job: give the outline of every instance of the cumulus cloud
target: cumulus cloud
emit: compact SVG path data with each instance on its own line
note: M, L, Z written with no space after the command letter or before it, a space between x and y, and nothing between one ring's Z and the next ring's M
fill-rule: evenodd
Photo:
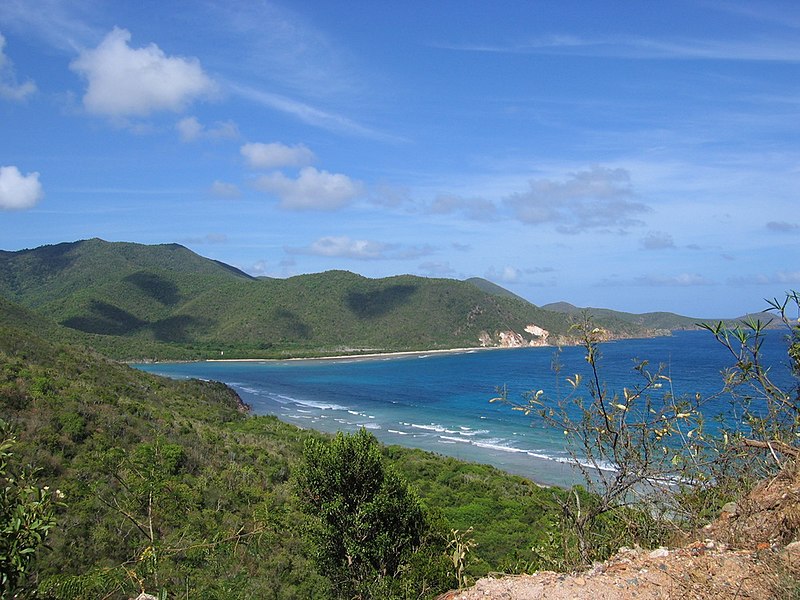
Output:
M12 63L4 53L6 42L4 35L0 34L0 97L14 101L22 101L35 92L37 88L34 82L29 80L23 83L18 83Z
M497 211L495 205L490 201L480 198L465 198L453 195L439 195L428 208L428 212L432 214L447 214L460 213L468 218L482 221L494 219Z
M241 192L236 184L224 182L216 179L211 186L210 191L212 195L222 198L236 198L240 196Z
M277 196L280 200L280 206L285 209L292 210L335 210L346 205L363 193L363 186L360 181L353 180L345 175L330 173L324 170L320 171L312 167L304 167L300 172L297 178L293 179L280 172L276 172L259 177L255 183L257 189Z
M31 208L45 196L39 178L39 172L33 172L23 176L16 166L1 166L0 171L0 209L7 210L19 210Z
M766 228L773 232L784 233L792 233L800 231L800 224L796 223L791 223L783 221L771 221L766 224Z
M308 148L302 144L288 146L281 143L275 142L271 143L248 143L241 146L240 151L249 167L260 169L272 169L284 167L302 167L311 164L315 159L314 153Z
M176 130L178 131L181 141L190 142L200 139L235 139L239 137L239 132L236 124L230 121L222 122L217 122L213 127L207 127L200 123L197 118L192 116L181 119L176 124Z
M306 254L329 257L338 257L362 260L372 260L385 258L384 253L391 245L372 240L362 240L352 239L347 236L326 236L315 241L307 247L299 248L286 248L287 252L294 254Z
M643 248L647 250L657 250L675 248L673 237L668 233L656 231L650 231L641 241Z
M91 113L112 117L145 116L157 111L181 111L191 100L212 93L215 89L215 84L204 72L197 59L167 56L155 43L139 49L128 46L132 36L127 30L114 28L96 48L84 50L71 64L70 68L84 77L88 82L88 87L83 99L84 107Z
M628 171L620 168L614 169L596 166L589 170L572 173L565 181L555 181L547 179L530 180L528 191L514 194L504 200L519 221L533 225L549 223L556 224L559 231L566 233L577 233L587 230L600 230L616 228L625 228L643 224L635 217L651 210L648 206L632 199L634 195Z

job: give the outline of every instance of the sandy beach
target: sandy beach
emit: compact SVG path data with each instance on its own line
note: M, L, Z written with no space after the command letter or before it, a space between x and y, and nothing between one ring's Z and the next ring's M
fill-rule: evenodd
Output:
M410 351L384 352L378 352L358 354L347 354L327 356L313 357L279 358L260 358L206 359L197 362L276 362L299 361L333 361L387 358L414 356L424 356L434 354L438 355L447 354L458 354L469 353L478 351L501 350L510 348L498 346L490 347L475 347Z

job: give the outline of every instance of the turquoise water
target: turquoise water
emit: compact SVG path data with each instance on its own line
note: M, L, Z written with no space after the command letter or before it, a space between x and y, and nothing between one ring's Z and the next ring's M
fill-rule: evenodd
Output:
M553 431L507 406L489 402L504 385L510 398L520 399L525 391L541 389L552 398L567 391L566 376L587 370L583 348L567 347L560 352L561 374L557 376L551 368L556 351L552 348L482 350L453 354L436 354L339 360L167 363L135 365L140 369L174 378L198 378L222 381L235 389L257 414L275 415L287 423L328 432L353 431L365 427L386 443L424 449L455 457L487 464L549 484L563 484L577 480L563 444L563 433ZM601 345L601 371L610 391L620 391L641 381L632 367L643 359L654 365L663 364L676 396L700 394L707 398L721 390L721 370L732 364L732 357L708 332L678 332L670 337L619 341ZM790 384L784 337L772 331L764 346L765 358L785 384ZM724 411L723 405L709 407L710 411Z

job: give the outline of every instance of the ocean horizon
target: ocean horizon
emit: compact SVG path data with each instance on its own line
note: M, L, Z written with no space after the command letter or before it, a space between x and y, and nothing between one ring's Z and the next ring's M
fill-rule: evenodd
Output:
M571 391L565 377L588 373L583 347L538 347L484 351L469 348L459 351L359 357L273 361L212 361L188 363L153 363L133 365L140 369L173 378L195 378L221 381L236 390L256 415L273 415L290 424L326 432L368 430L384 443L422 449L468 461L488 464L546 485L568 485L582 480L560 432L544 425L537 416L527 416L504 404L489 402L504 389L510 400L521 400L526 392L540 390L553 399ZM669 336L601 343L600 373L611 394L643 382L634 367L645 359L653 371L660 365L669 380L667 391L677 398L699 394L710 399L722 390L722 371L733 364L733 356L706 331L681 331ZM788 386L792 381L783 334L776 331L768 332L762 351L778 382ZM723 400L709 402L708 411L722 413L726 409ZM561 369L557 374L552 367L556 356Z

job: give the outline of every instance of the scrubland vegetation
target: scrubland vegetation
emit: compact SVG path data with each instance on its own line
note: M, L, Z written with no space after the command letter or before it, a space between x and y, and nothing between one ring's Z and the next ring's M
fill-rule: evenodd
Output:
M783 390L775 386L759 352L764 323L752 321L733 331L717 324L707 327L731 352L733 367L723 378L736 419L711 427L703 420L703 398L672 398L659 369L640 364L641 386L609 391L602 381L601 330L586 320L579 329L594 378L586 384L574 378L572 394L551 400L534 391L527 398L502 400L562 430L586 466L586 485L569 490L549 489L497 470L415 450L379 446L368 433L332 438L269 418L248 416L237 395L221 383L165 380L121 365L81 343L93 339L10 302L0 300L0 402L3 408L0 473L3 485L0 595L4 598L131 598L143 590L169 598L426 598L490 572L512 573L540 569L569 570L607 557L622 545L658 546L706 522L760 479L790 465L796 457L800 415L797 389ZM790 311L798 307L797 294L770 306L789 333L789 358L798 376L800 330ZM366 318L374 318L394 296L393 288L369 282L359 305ZM332 293L325 275L316 294ZM350 280L353 274L337 274L332 279ZM613 462L614 472L595 469Z

